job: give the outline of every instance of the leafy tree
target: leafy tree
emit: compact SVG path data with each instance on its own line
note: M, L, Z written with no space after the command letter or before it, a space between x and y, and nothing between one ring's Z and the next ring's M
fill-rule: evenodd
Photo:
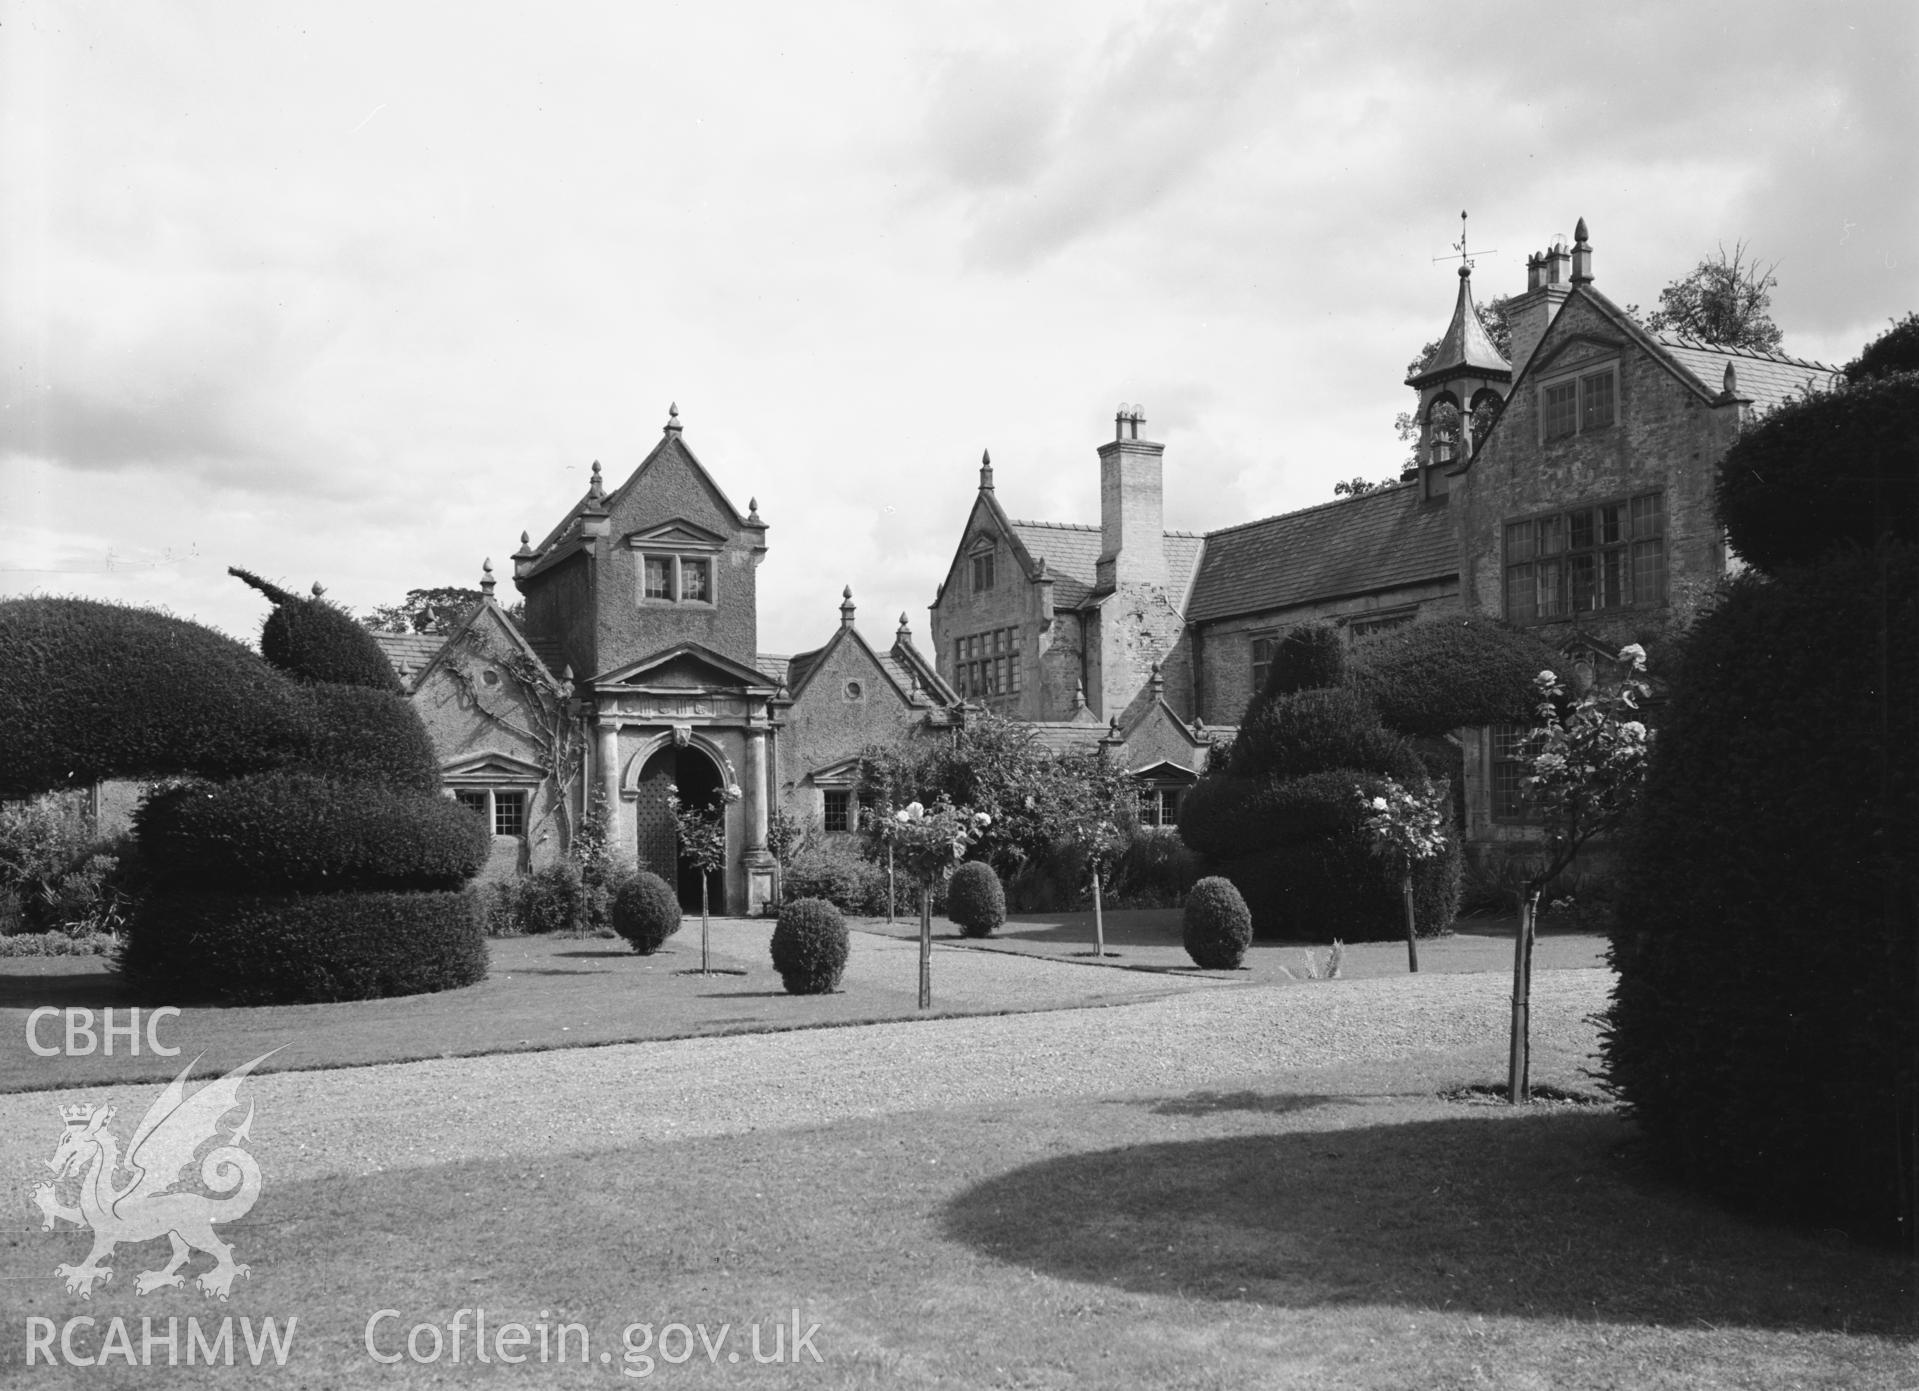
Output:
M702 927L701 946L701 975L710 974L709 888L711 876L725 869L726 858L725 807L740 800L741 792L737 786L729 785L713 796L709 806L703 809L681 802L677 786L669 786L667 803L675 824L680 859L694 866L700 874Z
M1356 476L1348 480L1342 480L1334 485L1333 492L1335 496L1363 496L1396 483L1397 478L1389 478L1371 482L1362 476Z
M368 629L376 632L448 635L482 597L481 590L456 586L411 589L400 603L375 607L360 617L360 622ZM524 622L524 601L516 601L504 611L517 623Z
M1529 1017L1534 935L1539 901L1546 885L1569 868L1587 842L1618 830L1645 783L1650 735L1637 713L1650 688L1644 678L1645 652L1636 643L1620 651L1630 668L1616 690L1603 691L1596 686L1574 699L1565 683L1550 669L1537 675L1538 714L1525 749L1531 772L1524 781L1524 798L1544 823L1544 852L1530 859L1517 897L1519 909L1510 1036L1508 1098L1513 1104L1529 1101Z
M1770 293L1776 286L1775 263L1761 264L1751 258L1743 240L1729 252L1721 245L1716 256L1703 259L1691 273L1670 283L1660 293L1660 305L1645 318L1648 329L1677 333L1699 341L1766 352L1776 351L1781 342L1781 332L1769 317Z

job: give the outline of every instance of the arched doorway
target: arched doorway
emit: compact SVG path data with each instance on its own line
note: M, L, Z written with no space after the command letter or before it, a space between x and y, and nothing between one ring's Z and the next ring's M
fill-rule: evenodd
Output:
M699 871L679 859L677 835L667 801L669 787L677 787L682 805L703 809L710 807L725 785L721 771L710 756L696 747L678 747L670 743L656 751L644 764L638 779L635 811L639 865L676 885L683 911L699 912L701 900ZM726 912L726 874L723 868L708 875L708 905L713 913Z

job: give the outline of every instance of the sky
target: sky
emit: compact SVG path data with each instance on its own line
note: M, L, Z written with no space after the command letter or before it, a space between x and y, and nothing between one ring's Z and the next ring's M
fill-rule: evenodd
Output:
M676 403L687 443L741 511L754 498L770 529L760 580L759 648L787 654L827 640L849 584L868 639L885 640L905 612L920 640L990 449L999 501L1014 518L1098 522L1098 455L1120 403L1138 404L1165 451L1165 524L1201 531L1328 501L1338 479L1396 475L1407 361L1446 327L1463 208L1479 298L1524 290L1524 258L1588 221L1597 288L1620 304L1656 305L1660 287L1737 242L1777 272L1772 311L1790 353L1840 365L1919 299L1919 7L1904 0L1852 4L1364 5L1108 0L750 3L0 3L0 595L73 594L155 606L252 641L266 602L225 572L234 564L362 611L423 587L476 584L489 557L506 596L521 531L544 535L583 490L594 460L618 483L646 458Z

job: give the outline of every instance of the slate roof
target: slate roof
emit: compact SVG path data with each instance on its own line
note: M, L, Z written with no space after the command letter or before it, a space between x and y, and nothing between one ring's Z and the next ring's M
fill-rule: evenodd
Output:
M1078 749L1097 748L1110 732L1109 725L1094 718L1085 722L1068 721L1031 722L1026 726L1032 730L1034 743L1051 753L1059 753Z
M1700 342L1672 334L1662 333L1650 335L1668 355L1695 377L1710 396L1722 391L1725 367L1733 366L1739 396L1752 399L1756 410L1764 412L1792 398L1806 395L1809 388L1821 390L1831 387L1838 374L1837 369L1812 360Z
M766 654L762 653L755 656L753 666L775 683L787 683L791 657L781 654Z
M1009 523L1020 541L1035 558L1044 558L1054 583L1054 604L1057 609L1078 608L1092 596L1096 583L1096 568L1103 546L1103 531L1100 525L1016 520ZM1205 539L1199 532L1169 531L1162 533L1169 588L1175 596L1186 594Z
M1407 381L1416 388L1444 376L1461 371L1496 377L1510 375L1511 366L1496 348L1472 300L1469 268L1462 266L1459 273L1460 286L1452 320L1429 361Z
M423 671L446 642L445 635L432 634L376 632L372 635L383 651L394 670L408 684Z
M1417 505L1412 495L1415 484L1391 484L1369 493L1208 533L1200 572L1185 616L1191 623L1453 577L1460 561L1449 507Z

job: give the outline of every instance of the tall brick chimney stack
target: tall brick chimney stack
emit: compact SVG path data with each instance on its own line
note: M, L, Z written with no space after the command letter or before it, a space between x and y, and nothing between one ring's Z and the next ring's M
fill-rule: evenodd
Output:
M1096 584L1103 589L1136 583L1165 585L1166 581L1163 529L1163 444L1140 438L1145 419L1142 406L1121 404L1115 417L1115 439L1100 447L1102 551L1096 565Z
M1586 241L1584 219L1579 220L1575 245L1570 247L1560 239L1543 252L1527 257L1527 292L1509 301L1506 310L1512 333L1512 365L1516 375L1522 371L1574 284L1591 282L1591 248Z

